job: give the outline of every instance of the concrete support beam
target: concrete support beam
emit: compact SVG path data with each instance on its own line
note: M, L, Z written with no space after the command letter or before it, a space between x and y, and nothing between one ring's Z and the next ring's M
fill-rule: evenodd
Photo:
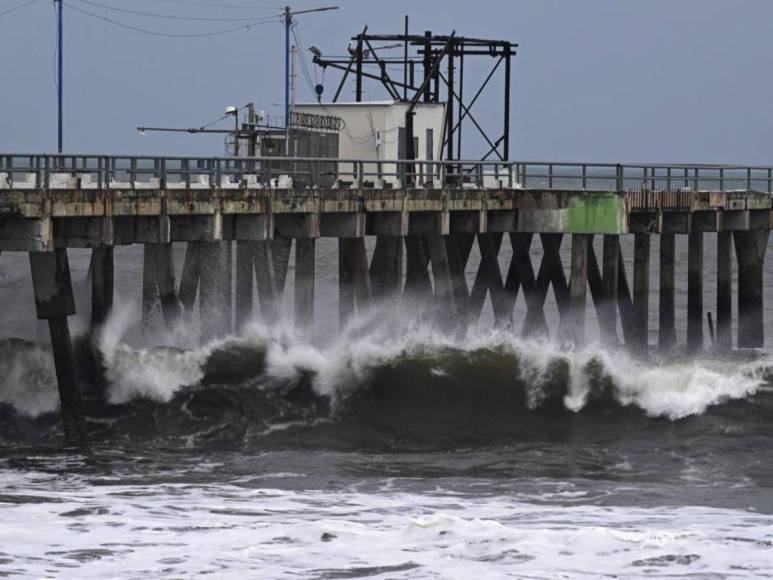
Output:
M660 270L659 283L659 349L664 352L673 348L676 342L675 319L675 234L661 234L660 241L659 266Z
M202 342L206 342L214 338L226 336L231 330L231 285L230 276L231 270L229 262L231 257L229 242L197 242L199 246L198 254L200 262L200 312L201 330L200 334Z
M603 296L599 319L602 338L606 344L615 346L619 345L617 333L617 306L619 250L619 235L605 235L603 239L602 274Z
M356 238L365 236L366 226L366 217L364 213L323 213L320 217L320 235L324 237L347 238Z
M420 211L409 213L409 234L412 236L446 235L450 233L450 217L448 212L442 211Z
M369 271L374 298L389 299L400 294L402 287L403 239L398 236L379 235L377 239Z
M92 250L91 263L91 328L94 329L103 325L112 309L114 294L114 254L112 246L101 246Z
M646 355L648 350L649 322L649 307L650 247L650 234L636 233L634 243L634 286L633 299L634 321L634 342L632 346L635 351L641 355Z
M429 253L424 239L418 236L405 236L406 252L406 279L404 293L409 296L411 300L428 300L433 296L432 282L428 272L429 258Z
M48 321L65 433L69 440L77 440L82 438L85 432L81 390L77 378L72 344L67 317L75 313L75 309L67 253L65 249L58 249L52 252L33 252L29 254L37 317Z
M732 232L718 232L717 237L717 267L716 288L717 300L716 323L716 346L724 351L732 348L732 278L731 274Z
M697 352L703 349L704 344L703 323L703 232L695 232L688 235L688 282L687 335L687 347L689 352Z
M764 262L768 244L769 230L754 230L746 232L733 232L738 266L738 328L737 347L742 348L763 348L765 343L764 336L764 306L763 293L764 285L763 276Z
M300 238L296 240L295 267L295 327L307 332L311 332L313 325L314 313L316 240L312 238Z
M254 279L254 266L255 256L257 252L257 242L253 241L240 241L236 241L235 304L235 319L238 331L242 330L247 323L254 317L253 303L254 289L253 283Z
M366 215L366 230L368 235L402 237L407 236L409 232L408 217L408 212L374 212Z
M589 238L588 234L572 234L572 240L570 290L571 297L572 339L576 346L583 346L585 339L585 313L586 305L588 252Z
M353 314L355 303L358 309L363 309L368 307L372 301L373 296L368 271L368 260L364 238L339 238L339 313L341 326L345 325Z
M185 314L186 320L190 321L195 305L196 297L199 289L199 285L201 266L200 255L200 244L192 242L187 244L181 277L179 288L179 298Z
M320 222L320 214L315 214L289 213L287 214L275 214L273 220L274 227L273 238L284 238L288 239L301 238L319 238L321 233Z

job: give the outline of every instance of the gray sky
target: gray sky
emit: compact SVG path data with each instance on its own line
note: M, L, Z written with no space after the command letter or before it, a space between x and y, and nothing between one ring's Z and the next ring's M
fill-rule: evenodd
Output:
M509 39L521 45L513 67L512 156L518 159L773 163L773 116L771 112L773 41L773 3L769 0L524 0L520 1L464 0L429 1L297 0L292 7L299 9L338 3L340 11L299 17L299 31L305 45L316 45L329 54L343 54L349 38L369 23L371 32L399 33L406 13L414 30ZM280 114L283 95L283 29L277 20L229 35L198 39L161 38L123 29L65 8L65 149L72 152L222 154L222 137L175 135L136 135L136 125L197 126L217 118L226 106L254 101L258 108ZM0 151L52 152L56 149L55 16L51 0L40 0L0 19ZM276 15L279 7L260 0L93 0L99 4L169 15L220 18L261 18ZM232 27L239 22L192 22L134 16L74 0L67 0L75 7L134 26L170 33L203 32ZM485 126L499 122L500 91L495 90L475 108ZM330 70L323 79L330 97L339 77ZM302 76L299 80L299 101L312 99ZM0 0L0 13L25 1ZM371 98L384 96L372 86ZM237 9L236 5L257 7L251 10Z

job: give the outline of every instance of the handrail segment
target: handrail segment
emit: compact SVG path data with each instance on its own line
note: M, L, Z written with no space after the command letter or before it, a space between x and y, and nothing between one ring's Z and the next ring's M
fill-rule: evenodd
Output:
M559 189L564 190L700 190L721 191L740 190L773 193L773 166L710 164L661 164L639 163L626 164L531 161L498 161L456 160L452 161L388 160L270 157L195 157L71 154L67 155L0 153L0 189L34 188L45 189L97 188L101 189L230 188L268 188L291 189L320 188L423 188L434 189L446 187Z

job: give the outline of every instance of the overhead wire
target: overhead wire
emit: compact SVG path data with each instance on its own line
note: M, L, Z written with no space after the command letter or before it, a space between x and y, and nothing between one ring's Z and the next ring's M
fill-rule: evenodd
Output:
M253 10L257 11L282 10L282 6L257 6L245 4L223 4L214 2L210 2L193 0L157 0L155 1L170 4L206 7L222 8L240 10Z
M274 17L252 20L243 25L225 29L199 33L177 33L156 31L132 25L101 15L93 13L78 7L68 2L65 5L69 8L83 15L106 22L118 27L129 30L148 35L172 38L200 38L211 37L228 34L252 28L252 27L278 21L278 16Z
M7 15L22 9L38 1L39 0L28 0L28 1L9 9L0 12L0 17Z
M164 14L150 12L130 9L113 6L92 0L78 0L82 3L107 10L128 14L154 18L172 20L199 22L243 22L247 20L253 20L252 18L240 17L206 17L184 16ZM260 20L263 18L257 18L254 20Z

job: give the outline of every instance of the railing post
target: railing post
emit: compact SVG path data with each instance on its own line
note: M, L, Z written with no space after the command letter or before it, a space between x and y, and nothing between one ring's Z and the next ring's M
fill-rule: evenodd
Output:
M751 186L752 180L751 175L752 171L751 168L747 168L747 191L752 191L752 184Z
M553 165L551 162L548 167L548 188L551 189L553 188Z
M184 171L184 175L185 185L186 189L190 189L191 182L190 175L190 163L188 159L182 159L182 170Z
M672 169L673 168L669 167L667 169L666 176L667 184L666 182L667 191L671 191L672 189Z
M616 169L616 186L617 192L622 192L624 188L624 183L623 168L621 164L617 164Z
M482 162L477 164L476 169L476 185L480 188L482 188L484 184L483 182L484 180L483 163Z
M516 179L517 177L517 167L518 167L517 163L510 163L508 166L508 188L511 189L513 188L513 170L515 167L516 175Z
M159 185L160 189L166 189L167 182L166 167L166 159L162 158L160 161L160 165L159 172L160 170Z
M651 167L650 171L651 181L651 190L655 192L656 186L656 167Z
M698 191L699 189L699 168L696 167L694 170L694 191Z
M44 189L49 190L49 169L50 159L47 155L44 160L44 166L43 185Z
M688 169L689 168L684 168L684 187L685 189L689 188Z
M582 186L583 190L587 189L587 167L584 163L581 168L582 174Z
M773 169L768 168L767 172L768 192L769 193L773 193Z
M724 191L724 168L720 168L719 171L719 189L720 191Z
M525 189L527 185L528 169L528 164L522 164L521 167L521 182L524 189Z

